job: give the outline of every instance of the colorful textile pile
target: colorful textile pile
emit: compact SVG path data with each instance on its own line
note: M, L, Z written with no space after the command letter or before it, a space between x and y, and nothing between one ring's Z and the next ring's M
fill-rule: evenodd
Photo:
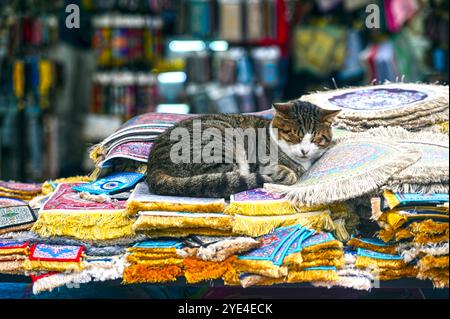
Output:
M400 127L382 127L369 130L363 133L351 133L339 139L351 140L357 138L374 138L399 145L403 147L413 148L421 152L421 156L420 160L393 176L384 187L393 191L402 193L420 193L424 194L435 193L448 193L449 189L449 138L448 134L432 132L410 132Z
M358 269L356 266L356 254L352 251L345 251L344 257L345 263L343 267L337 270L338 279L335 281L321 281L313 282L312 285L318 287L325 287L329 288L336 287L349 288L357 290L369 290L373 288L374 279L371 271L369 270Z
M314 229L331 231L335 229L329 209L314 209L316 208L308 209L294 207L290 202L286 200L284 195L280 195L272 194L263 189L255 189L253 190L245 191L231 196L230 203L225 209L225 213L233 216L232 225L233 233L247 236L258 237L271 233L274 229L289 226L300 224Z
M174 281L179 277L183 275L183 259L179 254L179 250L183 248L184 244L178 240L155 240L139 243L128 249L128 253L126 256L126 268L124 269L123 280L124 284L143 283L153 283Z
M0 198L5 197L3 198L8 198L17 199L25 201L29 201L41 193L42 186L41 184L27 183L8 182L4 181L0 181Z
M329 91L325 92L319 92L304 96L301 99L315 104L326 109L341 109L342 111L337 118L337 127L358 132L365 131L371 128L378 127L400 126L411 131L418 131L442 122L449 121L449 90L448 86L420 84L393 83L388 84Z
M72 187L84 184L63 184L58 185L56 189L50 198L40 210L38 219L31 230L42 237L67 237L82 240L100 241L118 239L125 237L134 237L134 232L132 228L133 220L127 214L125 208L125 201L115 200L108 200L104 202L94 201L88 198L84 199L81 193L76 192Z
M378 191L388 180L407 167L415 163L422 157L419 151L384 141L373 139L359 140L349 139L343 141L330 149L302 176L297 184L292 186L287 186L272 184L266 184L264 188L271 192L279 194L285 194L287 199L298 206L309 206L330 204L352 199Z
M24 265L25 269L34 273L51 272L80 272L84 267L83 259L85 258L83 253L85 247L81 246L67 246L57 245L35 244L30 249L30 253L27 260L25 260Z
M6 234L6 233L22 231L30 229L36 220L37 218L33 210L29 207L27 203L21 200L16 199L4 198L0 198L0 234Z
M27 259L29 254L29 243L25 242L14 241L6 240L0 240L0 274L11 274L20 275L24 274L25 270L24 263Z
M111 171L133 171L143 173L146 171L146 164L153 142L160 134L168 129L178 122L193 116L191 115L152 113L148 113L134 118L125 123L122 127L99 144L94 146L91 150L90 156L97 168L92 177L96 179L101 174Z
M145 234L148 237L186 237L190 235L223 236L232 236L232 216L224 214L225 204L225 199L164 196L155 195L149 193L147 183L140 183L136 187L127 202L126 207L127 213L131 215L137 214L137 219L132 227L136 232Z
M39 275L32 275L33 287L33 294L37 295L38 294L47 291L52 291L57 288L65 286L69 288L78 288L80 284L84 284L92 282L101 282L119 279L122 278L124 267L124 256L120 256L100 257L86 256L84 263L85 265L83 270L79 272L73 272L69 273L65 272L59 273L52 272Z
M244 255L239 256L235 264L236 269L239 275L240 283L243 287L249 287L255 285L267 285L287 283L292 283L324 281L331 282L338 280L337 269L342 267L345 264L342 243L338 241L329 233L318 233L298 225L296 226L278 228L272 233L262 237L262 247Z
M382 229L379 233L379 237L385 242L392 242L396 244L398 253L395 257L397 262L407 266L408 274L398 273L399 278L406 275L412 275L423 280L431 280L436 288L448 287L449 283L448 249L449 235L449 209L448 204L449 198L448 194L404 194L385 191L383 198L372 198L372 211L373 217L378 223Z

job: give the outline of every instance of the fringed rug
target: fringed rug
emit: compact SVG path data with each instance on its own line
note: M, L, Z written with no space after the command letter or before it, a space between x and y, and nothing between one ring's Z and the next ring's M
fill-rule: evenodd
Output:
M389 83L381 85L344 89L319 92L303 96L301 99L315 104L326 109L341 109L342 111L337 118L337 123L339 127L355 131L361 131L372 127L397 125L406 127L411 130L420 129L426 122L427 117L433 120L427 125L448 120L448 109L449 97L448 86L404 83Z
M40 210L38 220L33 226L32 231L43 237L70 237L81 240L109 240L127 237L134 237L134 232L132 229L133 220L128 216L125 210L125 201L120 201L116 200L101 202L84 199L72 188L82 184L59 184L56 190L50 198Z
M82 260L84 248L83 246L68 246L56 245L36 244L31 247L30 251L29 260L25 261L25 268L30 271L81 271L83 268Z
M449 138L447 134L428 132L410 132L400 127L381 127L362 133L354 133L341 138L349 140L357 138L374 138L388 142L396 142L398 145L416 149L420 151L422 155L420 160L397 174L390 179L385 187L395 192L412 193L448 193L449 187Z
M392 144L374 140L363 140L359 141L345 141L328 150L301 178L297 185L289 186L270 184L266 184L264 188L271 192L283 194L294 204L310 206L328 204L339 202L359 197L375 191L385 184L388 180L407 167L418 161L421 156L421 152Z
M28 205L24 202L20 200L4 198L0 198L0 234L3 234L16 231L21 231L25 230L30 229L37 218L34 213Z
M177 197L173 196L163 196L152 194L149 191L147 184L143 182L137 185L127 202L126 207L127 211L130 215L138 213L140 211L170 211L181 212L204 213L223 213L225 206L225 199L207 198Z
M111 195L127 191L133 188L145 177L144 174L135 173L131 172L122 172L118 173L115 173L99 179L94 182L73 186L73 189L79 192L86 192L90 194L101 195L99 194Z

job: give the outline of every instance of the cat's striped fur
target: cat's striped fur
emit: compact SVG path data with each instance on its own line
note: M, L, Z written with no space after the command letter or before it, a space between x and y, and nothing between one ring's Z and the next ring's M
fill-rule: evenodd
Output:
M294 184L315 159L321 156L331 143L331 121L338 112L323 110L307 102L295 101L287 103L273 105L276 111L273 121L250 115L207 115L185 120L179 123L159 136L154 145L148 161L148 172L147 181L150 191L157 194L164 195L199 197L228 197L232 194L246 190L261 187L267 182L289 185ZM186 128L192 139L193 133L193 121L201 121L202 130L214 128L222 134L222 161L218 163L192 163L174 163L170 156L172 148L179 142L170 138L172 131L178 128ZM278 148L278 163L271 165L263 161L258 157L256 163L250 163L243 161L236 147L226 149L228 144L224 140L226 128L259 129L265 133L261 136L256 133L256 145L270 141ZM198 150L191 147L190 152L191 160ZM211 141L202 139L201 144L202 148ZM274 134L274 129L278 129L278 137ZM235 160L230 164L229 157ZM263 165L266 171L261 174ZM269 142L267 146L267 155L269 151ZM247 150L246 144L242 149Z

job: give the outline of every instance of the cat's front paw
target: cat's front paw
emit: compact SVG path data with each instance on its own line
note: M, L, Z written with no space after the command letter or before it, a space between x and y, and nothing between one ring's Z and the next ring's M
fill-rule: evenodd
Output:
M275 172L272 177L274 181L274 183L284 185L293 185L297 183L299 178L297 174L292 170L285 166L280 165L276 168Z

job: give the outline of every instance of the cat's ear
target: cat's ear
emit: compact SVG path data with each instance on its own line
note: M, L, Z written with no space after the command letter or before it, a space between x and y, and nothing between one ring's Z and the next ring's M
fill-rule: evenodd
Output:
M341 111L342 110L334 110L320 109L319 115L320 117L320 121L321 123L332 124L335 118Z
M295 104L291 102L287 102L283 103L274 103L273 106L277 113L282 116L285 117L292 117L293 113L294 115L294 110Z

